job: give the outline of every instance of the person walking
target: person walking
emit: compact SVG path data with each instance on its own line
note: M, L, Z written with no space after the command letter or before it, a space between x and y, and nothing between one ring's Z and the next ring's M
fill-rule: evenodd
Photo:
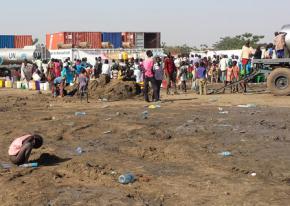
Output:
M163 79L164 72L163 71L162 62L160 57L157 57L156 59L156 63L154 65L154 76L156 80L157 92L157 101L160 101L160 92Z
M173 58L170 53L169 53L167 58L165 58L164 63L164 68L167 84L167 95L171 94L170 93L170 89L173 83L174 91L175 95L177 92L176 83L176 79L177 71L174 62Z
M149 84L150 82L153 89L153 101L157 101L158 97L157 90L156 81L154 76L153 69L154 65L153 54L151 50L149 50L146 52L147 58L144 62L144 71L145 75L144 84L144 97L146 102L150 102L148 92L149 94Z

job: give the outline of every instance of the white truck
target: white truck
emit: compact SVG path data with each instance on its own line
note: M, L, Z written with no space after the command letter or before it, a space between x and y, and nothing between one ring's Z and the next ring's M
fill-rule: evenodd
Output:
M37 45L33 46L28 46L22 49L0 49L0 77L10 76L12 68L13 69L20 69L21 67L22 62L26 59L29 63L33 63L36 59L40 58L42 60L46 60L50 59L50 54L48 50L42 45Z

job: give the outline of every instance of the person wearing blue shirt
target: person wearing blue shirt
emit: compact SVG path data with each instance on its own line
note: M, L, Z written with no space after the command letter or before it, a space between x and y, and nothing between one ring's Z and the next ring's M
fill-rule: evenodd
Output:
M73 83L73 78L74 80L73 74L67 63L65 63L61 73L61 76L66 78L66 83L69 84Z
M206 70L204 62L201 62L199 66L197 67L196 72L197 77L196 75L196 77L198 81L200 95L207 95L207 89L206 74Z
M82 65L83 64L79 64L77 65L76 66L76 71L77 75L81 74L81 73L84 68Z

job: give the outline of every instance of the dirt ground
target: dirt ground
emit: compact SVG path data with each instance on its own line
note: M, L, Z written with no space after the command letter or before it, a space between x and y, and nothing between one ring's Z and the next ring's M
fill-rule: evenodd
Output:
M7 151L12 139L27 133L38 133L44 136L45 144L40 150L33 150L31 160L39 162L41 166L36 169L14 167L8 170L0 169L0 206L21 205L49 206L69 205L82 206L86 205L137 206L149 205L156 206L228 205L240 206L289 205L290 195L290 97L276 97L268 93L236 94L201 96L193 94L185 94L174 96L162 96L163 101L160 108L148 109L146 103L137 98L112 102L91 99L89 105L73 98L53 99L48 95L30 91L7 89L0 89L0 151L0 163L9 163ZM127 172L133 173L137 179L134 183L127 185L118 184L118 176ZM240 108L236 105L249 103L256 104L257 108ZM222 157L219 153L225 151L231 151L232 157ZM84 151L80 156L74 151L80 146ZM149 111L149 119L143 119L142 112ZM74 116L77 111L86 112L85 116ZM219 114L219 107L220 107L229 114Z

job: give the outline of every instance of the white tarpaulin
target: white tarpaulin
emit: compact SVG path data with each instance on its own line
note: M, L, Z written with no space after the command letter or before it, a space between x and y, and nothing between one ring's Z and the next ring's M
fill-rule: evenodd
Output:
M75 50L74 53L74 57L78 59L87 58L88 62L89 63L93 65L95 64L95 58L98 57L102 57L100 58L105 59L107 58L105 54L104 55L101 51L95 50Z
M64 49L60 50L49 50L50 54L52 59L59 59L63 61L67 58L69 58L67 57L71 58L72 61L73 57L73 50L71 49Z

